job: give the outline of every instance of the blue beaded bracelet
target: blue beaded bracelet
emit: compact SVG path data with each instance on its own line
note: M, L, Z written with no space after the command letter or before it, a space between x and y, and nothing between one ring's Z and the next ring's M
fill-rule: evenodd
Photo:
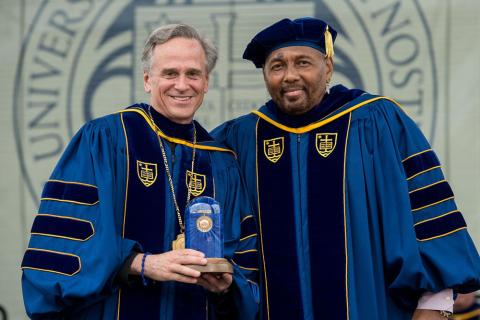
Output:
M151 254L149 252L145 252L143 255L142 259L141 268L141 276L142 282L144 286L147 286L148 284L147 280L144 275L144 269L146 257Z

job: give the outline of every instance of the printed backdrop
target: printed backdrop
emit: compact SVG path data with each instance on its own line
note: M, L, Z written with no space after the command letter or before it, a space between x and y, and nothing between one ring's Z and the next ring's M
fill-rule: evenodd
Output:
M259 107L267 98L261 73L240 57L250 38L263 27L284 17L317 16L329 21L339 33L335 47L335 73L333 81L395 98L417 122L438 153L475 242L480 246L480 165L480 110L480 47L478 43L480 2L473 0L308 0L304 1L240 0L68 0L21 1L0 0L1 61L0 66L0 155L1 163L0 198L0 320L25 318L21 295L19 266L43 184L70 138L85 121L112 112L137 101L149 101L143 92L140 54L146 35L159 25L180 22L194 25L214 40L220 51L218 65L211 76L209 92L196 118L209 128Z

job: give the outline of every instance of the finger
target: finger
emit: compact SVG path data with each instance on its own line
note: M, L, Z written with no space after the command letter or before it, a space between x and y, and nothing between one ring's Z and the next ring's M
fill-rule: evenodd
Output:
M173 259L176 263L183 264L187 264L206 265L207 263L207 259L205 258L203 253L195 250L189 249L184 249L180 250L170 251L170 254Z
M224 273L220 276L222 276L222 278L229 287L233 281L233 278L232 274L228 273Z
M203 273L205 274L202 274L201 278L205 281L212 285L216 285L219 281L218 275L211 274L207 273Z
M189 267L178 264L176 264L171 266L171 272L175 274L178 274L186 276L193 278L200 278L201 274L202 273Z
M201 277L201 279L207 283L211 286L217 287L216 286L216 280L215 276L212 275L208 273L203 273Z
M196 256L180 256L175 259L176 264L177 263L183 265L206 265L207 263L207 259Z
M233 279L232 275L228 273L224 273L220 274L219 273L215 274L202 274L202 277L208 281L211 284L217 287L221 286L224 287L224 286L228 287L232 283Z
M207 285L204 287L213 292L222 292L229 287L229 284L224 280L223 280L221 275L219 274L213 275L215 274L205 274L199 279Z
M191 277L187 276L181 274L173 273L170 280L190 284L195 284L198 282L198 278Z
M177 252L181 255L186 256L190 256L205 257L205 255L203 252L191 249L183 249L179 250L174 250Z
M219 293L223 291L226 289L221 286L217 286L216 284L213 284L206 279L201 277L200 279L199 277L197 284L201 285L203 288L211 292L215 293Z

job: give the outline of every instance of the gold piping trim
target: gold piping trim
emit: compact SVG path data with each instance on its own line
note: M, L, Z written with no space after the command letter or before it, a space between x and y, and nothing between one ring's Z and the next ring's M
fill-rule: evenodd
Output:
M79 267L78 268L74 273L70 274L65 273L57 271L46 269L30 267L21 267L21 269L28 269L32 270L43 271L62 275L69 276L73 276L81 271L81 260L79 256L73 254L62 252L49 250L36 248L27 248L26 252L30 250L31 251L37 251L55 253L57 254L71 256L77 258L78 263Z
M238 251L234 252L234 254L243 254L253 252L258 252L258 250L256 249L248 249L250 250Z
M242 238L238 241L241 241L246 240L246 239L257 236L257 233L253 234L252 234Z
M238 264L232 259L231 258L232 263L242 269L252 271L256 271L260 270L258 268L254 268L244 267Z
M346 134L346 138L344 152L344 157L343 180L343 202L344 224L344 243L345 249L344 247L345 253L345 284L346 306L346 310L347 320L349 319L349 311L348 288L348 246L347 229L346 206L346 166L347 152L349 133L352 116L350 112L349 116L348 125Z
M72 220L77 221L86 222L90 224L91 230L92 231L91 235L84 239L69 237L56 235L52 234L42 233L31 232L32 235L37 235L53 237L57 238L61 238L70 240L79 241L83 242L88 240L95 235L95 230L93 225L90 221L82 219L62 216L50 214L40 214L40 213L36 215L39 216L45 216L56 217L56 218Z
M457 212L459 212L459 210L453 210L451 211L438 216L428 219L418 222L415 224L414 223L414 227L423 223L430 221L435 220L440 218L451 214Z
M443 202L450 200L454 198L454 196L453 196L446 198L436 202L419 208L413 209L411 210L414 212L430 207Z
M432 149L431 148L420 152L418 152L409 156L402 160L402 163L409 159L419 155L427 152L432 151Z
M406 179L407 181L412 179L417 176L432 170L439 168L441 168L440 164L439 166L435 166L420 172L415 174L411 176Z
M453 314L452 319L457 320L465 320L472 319L473 315L474 316L480 315L480 309L479 309L464 313Z
M73 181L69 181L54 179L50 179L46 181L49 182L58 182L68 184L74 184L81 185L89 187L98 188L97 186L85 183L77 182Z
M237 266L241 269L252 271L259 271L259 269L257 268L252 268L244 267L240 265L237 264Z
M48 201L53 201L69 203L78 204L80 205L93 206L99 203L99 200L93 203L79 202L81 201L66 200L54 198L40 198L41 201L47 200Z
M468 228L466 227L461 227L449 232L443 234L428 238L424 239L419 239L417 238L418 241L422 242L435 239L438 238L446 236L456 232Z
M303 127L297 128L292 128L279 123L260 112L255 110L251 112L266 121L283 130L291 133L302 134L320 127L334 121L342 116L355 110L365 105L378 100L383 99L389 100L401 108L399 104L395 101L389 98L382 96L378 97L366 100L343 111L329 118Z
M242 223L246 220L250 218L253 218L253 215L249 215L245 217L241 220L241 224Z
M129 174L129 162L130 164L129 155L129 148L128 137L127 135L123 117L123 114L120 114L121 121L125 139L126 151L126 182L124 200L124 212L123 217L122 234L122 238L125 238L125 226L126 216L127 206L128 194Z
M118 293L117 302L117 320L119 319L120 311L121 299L121 295L122 289L120 288Z
M174 143L183 145L192 148L194 147L193 143L185 140L172 137L166 135L156 124L151 121L144 111L139 109L134 108L132 109L127 109L116 112L116 113L133 112L140 114L145 120L154 132L156 132L161 137L169 141ZM228 152L233 154L236 159L236 153L232 150L224 148L217 147L211 146L206 146L199 144L195 144L195 149L200 149L214 151Z
M437 184L444 183L442 182L447 182L447 181L445 178L444 180L438 181L434 183L427 185L423 187L418 188L409 192L409 194L411 194L418 191L428 188Z
M265 288L265 295L267 314L267 320L270 320L269 308L268 285L266 266L264 255L263 241L262 226L261 212L260 203L259 199L260 199L259 191L258 178L258 126L260 118L256 122L255 134L256 156L256 176L257 198L258 217L259 227L261 252L263 268ZM263 292L260 292L260 295L263 295Z

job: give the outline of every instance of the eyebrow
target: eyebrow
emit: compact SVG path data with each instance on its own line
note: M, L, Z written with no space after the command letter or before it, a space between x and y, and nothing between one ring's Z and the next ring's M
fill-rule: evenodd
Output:
M271 63L269 62L279 61L283 59L284 57L285 56L281 53L278 53L278 54L271 58L268 62Z
M268 62L269 63L271 63L279 61L283 61L284 57L283 53L280 53L270 59ZM295 59L293 60L304 59L314 59L312 56L303 54L299 54L299 55L292 57Z
M164 68L166 69L162 69L161 72L162 74L171 73L179 73L179 70L176 68ZM191 68L186 70L186 73L191 74L201 74L203 71L200 69L195 68Z
M175 68L164 68L166 69L162 69L161 72L163 74L168 73L177 72L179 71Z
M191 68L187 70L186 73L202 74L204 72L200 69L195 68Z

